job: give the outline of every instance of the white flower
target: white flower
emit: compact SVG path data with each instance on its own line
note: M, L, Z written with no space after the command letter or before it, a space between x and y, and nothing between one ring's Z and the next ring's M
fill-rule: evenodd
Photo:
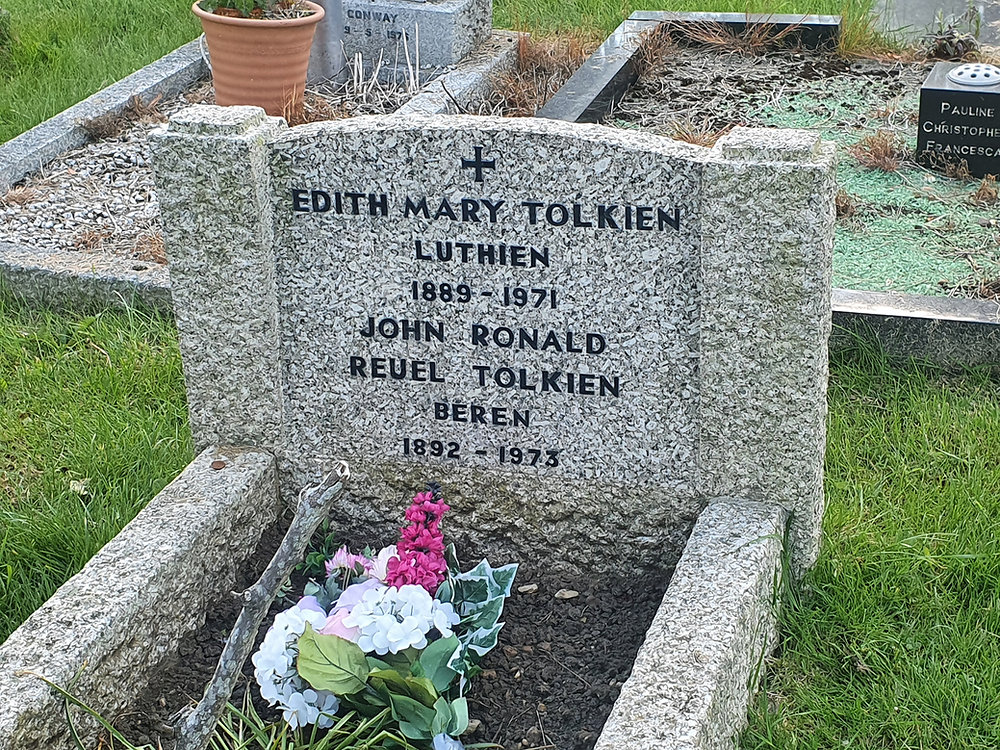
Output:
M384 583L387 575L387 565L390 559L398 557L397 545L391 545L382 549L378 554L373 562L373 567L371 573L373 577Z
M277 704L282 710L285 721L294 729L318 722L319 728L328 728L334 724L333 714L339 709L339 699L332 692L312 690L298 674L295 668L295 660L298 654L298 641L308 623L317 631L322 628L327 619L325 615L310 609L302 609L296 605L278 614L264 638L260 647L251 660L255 668L255 677L259 685L262 697L272 706Z
M415 585L368 590L343 621L345 626L359 628L358 646L366 653L373 652L382 655L390 652L394 654L411 647L421 649L427 645L427 635L434 628L445 638L452 636L451 626L458 623L460 619L450 603L443 603L433 599L425 589Z

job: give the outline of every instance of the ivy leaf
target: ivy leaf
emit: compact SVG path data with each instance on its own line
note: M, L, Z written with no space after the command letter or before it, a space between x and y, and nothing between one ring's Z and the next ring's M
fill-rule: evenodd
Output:
M369 670L368 662L363 651L355 644L335 635L322 635L315 632L307 622L305 631L298 641L299 653L296 665L299 674L316 690L328 690L337 694L348 695L358 692L366 687Z
M482 657L496 646L499 633L504 623L500 623L490 628L481 628L473 632L463 639L463 643L467 649L472 651L480 657Z
M456 547L454 543L449 543L445 549L444 556L450 572L457 575L460 571L460 565L458 560Z
M491 570L491 576L498 590L498 594L505 597L510 596L518 566L517 564L510 564Z
M438 601L450 603L453 599L454 595L454 591L451 582L445 579L439 586L435 596Z
M477 606L474 610L469 613L468 618L463 623L471 627L480 628L491 628L498 622L502 612L505 600L501 595L490 599Z

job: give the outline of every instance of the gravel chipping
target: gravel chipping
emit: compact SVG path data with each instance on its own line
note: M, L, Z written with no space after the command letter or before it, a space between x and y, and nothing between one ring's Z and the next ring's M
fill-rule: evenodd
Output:
M121 117L107 117L84 125L98 138L83 147L68 151L0 197L0 241L44 251L72 251L103 254L165 265L166 261L160 228L159 209L153 183L148 135L174 113L191 104L214 104L214 93L209 82L203 82L184 94L133 109ZM394 112L413 95L405 86L386 86L373 81L354 78L339 87L307 91L303 119L294 123Z

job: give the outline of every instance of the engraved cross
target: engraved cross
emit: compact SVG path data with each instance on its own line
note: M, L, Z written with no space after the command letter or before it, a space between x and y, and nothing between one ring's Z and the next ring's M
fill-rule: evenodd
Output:
M474 146L475 159L462 159L462 169L475 169L476 173L475 182L484 182L483 173L483 169L496 169L496 159L483 160L483 146Z

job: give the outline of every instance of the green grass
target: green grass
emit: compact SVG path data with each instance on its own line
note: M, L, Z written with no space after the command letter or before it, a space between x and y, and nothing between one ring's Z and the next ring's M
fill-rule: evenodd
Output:
M36 3L31 0L5 0L3 6L11 13L13 40L9 53L0 57L0 141L5 141L196 37L200 30L187 0L90 0L86 2L59 0Z
M172 321L135 312L70 318L31 312L0 298L0 643L144 506L192 458L176 333Z
M580 30L608 33L634 10L648 10L774 13L805 13L843 15L852 24L864 20L874 0L496 0L494 4L495 26L520 29L536 32L550 32Z
M826 481L828 496L824 547L817 566L782 616L783 646L770 668L742 744L743 750L827 748L968 750L1000 747L1000 387L996 374L980 371L952 377L915 366L893 370L878 356L858 351L833 362Z
M201 32L187 0L91 0L85 3L58 0L37 4L29 0L5 0L3 5L11 14L12 40L6 52L0 39L0 142L6 141L190 40ZM748 2L744 0L643 0L628 2L601 0L496 0L495 25L541 32L581 30L586 34L610 32L634 9L846 13L857 20L870 6L872 0L780 0Z

